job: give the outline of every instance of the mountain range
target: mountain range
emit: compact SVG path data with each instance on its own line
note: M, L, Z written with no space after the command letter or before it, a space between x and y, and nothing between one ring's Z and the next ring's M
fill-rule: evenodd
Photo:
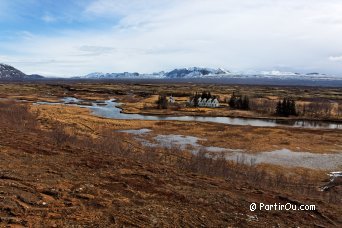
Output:
M125 78L164 78L168 79L195 78L203 78L221 76L227 76L231 74L230 72L224 69L220 68L216 69L211 68L192 67L188 68L183 68L175 69L171 71L167 72L161 71L162 72L143 74L135 72L131 73L130 72L118 73L105 73L97 72L89 74L85 76L78 77L78 78L95 79L102 79Z
M133 73L128 72L120 73L105 73L97 72L75 78L86 79L121 79L119 78L128 79L142 79L146 78L151 79L185 79L200 78L204 79L217 78L215 79L224 78L237 78L241 79L248 78L281 79L294 79L315 80L319 80L340 79L336 77L315 72L305 74L301 73L286 72L278 71L270 71L250 72L246 73L242 72L233 72L220 68L215 69L213 68L192 67L188 68L180 68L172 70L168 72L161 71L156 73L149 74L143 74L135 72Z
M220 68L216 68L191 67L189 68L180 68L165 72L164 71L153 73L124 72L122 73L106 73L96 72L84 76L72 77L74 79L146 79L208 79L227 80L225 79L236 80L246 80L244 79L252 80L295 80L318 81L331 81L336 80L340 83L342 79L338 77L314 72L305 74L299 73L276 71L265 71L257 72L259 71L245 73L243 72L233 72ZM32 75L27 75L12 66L4 64L0 64L0 80L33 80L44 79L44 77L36 74Z

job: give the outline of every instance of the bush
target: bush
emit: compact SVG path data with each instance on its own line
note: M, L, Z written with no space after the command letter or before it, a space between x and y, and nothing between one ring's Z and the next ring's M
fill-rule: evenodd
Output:
M7 128L14 129L17 131L23 131L27 129L30 130L34 130L36 129L38 124L37 119L37 114L30 112L30 107L26 104L21 104L14 102L9 102L2 102L0 105L0 121L2 126Z

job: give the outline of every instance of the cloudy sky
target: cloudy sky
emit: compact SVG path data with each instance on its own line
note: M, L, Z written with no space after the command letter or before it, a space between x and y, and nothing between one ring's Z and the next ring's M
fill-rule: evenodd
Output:
M305 72L317 71L342 76L342 0L336 0L57 0L0 0L0 62L10 64L27 73L37 73L50 76L76 76L98 71L105 72L121 72L125 71L152 72L190 66L221 67L235 71L262 70L275 70Z

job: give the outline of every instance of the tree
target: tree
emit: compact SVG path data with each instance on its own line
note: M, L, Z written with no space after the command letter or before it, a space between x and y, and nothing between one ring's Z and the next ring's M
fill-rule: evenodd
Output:
M236 97L234 91L228 103L231 108L236 108Z
M289 115L297 115L295 101L292 99L290 100L288 106L289 104Z
M208 100L208 99L212 98L212 96L210 92L211 91L203 91L200 97L203 99L204 99L204 98Z
M207 99L213 98L210 92L210 90L207 94Z
M292 99L288 98L284 98L283 101L278 101L276 108L276 112L275 110L276 115L283 116L297 115L296 106L295 101Z
M288 102L287 98L284 98L282 104L282 108L283 114L284 116L288 116L289 111L288 108Z
M166 95L159 95L157 102L156 102L159 109L167 109L168 107L168 101Z
M190 98L190 100L193 99L194 103L194 107L198 107L199 105L198 99L202 97L201 96L200 94L196 92L193 97Z
M249 110L250 109L249 104L249 100L248 96L244 96L244 99L243 97L242 102L241 109L245 110Z
M282 103L281 101L278 101L276 108L276 115L282 115L283 114Z
M248 110L250 109L249 104L249 100L248 96L236 96L234 92L233 93L228 103L231 108L235 109Z

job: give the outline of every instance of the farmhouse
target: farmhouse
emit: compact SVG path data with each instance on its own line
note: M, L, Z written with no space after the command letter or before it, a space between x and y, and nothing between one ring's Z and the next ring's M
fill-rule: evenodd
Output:
M210 98L208 100L205 98L202 99L200 96L197 100L197 105L200 107L205 107L216 108L220 106L219 102L216 97L215 99L214 97L214 99ZM193 98L189 103L191 106L195 106L196 101L195 99L197 98Z

